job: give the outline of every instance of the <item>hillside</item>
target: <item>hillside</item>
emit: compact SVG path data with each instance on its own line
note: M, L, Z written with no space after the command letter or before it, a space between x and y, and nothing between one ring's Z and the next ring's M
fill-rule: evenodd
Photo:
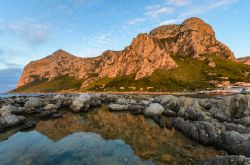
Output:
M131 45L120 51L105 51L102 55L92 58L83 58L77 57L63 50L59 50L43 59L32 62L26 66L14 92L43 92L68 91L84 91L95 90L99 91L108 90L116 91L121 90L173 91L192 90L208 88L213 88L214 84L224 80L225 77L232 82L243 81L250 81L250 67L244 64L238 63L230 49L220 42L216 40L215 33L210 25L198 18L191 18L186 20L181 25L167 25L161 26L153 30L149 33L140 34L132 41Z
M241 63L245 64L250 65L250 56L245 56L247 57L238 58L238 61Z

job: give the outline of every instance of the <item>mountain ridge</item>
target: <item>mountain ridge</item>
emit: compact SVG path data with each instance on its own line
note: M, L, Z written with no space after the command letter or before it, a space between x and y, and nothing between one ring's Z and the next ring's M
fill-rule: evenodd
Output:
M115 51L107 50L101 55L96 57L88 58L77 57L61 49L55 52L51 55L39 60L31 62L25 67L22 75L17 85L17 89L36 81L43 80L51 81L59 77L67 75L83 82L80 88L85 88L96 82L106 78L111 79L128 76L134 74L134 81L149 77L158 70L163 70L167 72L174 70L179 67L174 58L188 58L190 57L199 61L205 61L209 67L215 67L215 63L209 55L218 56L230 61L237 62L232 51L228 47L217 40L214 32L211 26L206 23L201 19L193 17L186 20L181 25L164 25L154 29L151 32L140 34L132 40L131 44L122 51Z

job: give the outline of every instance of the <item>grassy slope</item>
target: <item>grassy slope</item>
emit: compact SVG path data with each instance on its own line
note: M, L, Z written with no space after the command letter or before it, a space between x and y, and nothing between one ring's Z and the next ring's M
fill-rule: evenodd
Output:
M179 57L174 57L179 67L176 69L170 71L158 70L156 71L149 77L134 81L135 74L120 77L111 79L112 78L105 78L91 85L84 90L100 91L104 90L100 86L105 85L110 91L119 91L121 86L126 88L124 89L128 91L131 90L127 87L136 87L138 91L140 88L144 88L145 91L147 87L155 87L150 91L173 91L194 90L199 89L214 88L214 85L209 83L210 80L214 80L223 81L221 77L228 77L231 82L243 81L250 82L250 74L245 74L248 72L250 73L250 66L244 65L229 61L221 57L215 56L210 56L216 64L216 68L209 67L206 61L199 61L189 57L180 59Z
M105 84L105 88L110 91L120 91L120 87L124 87L125 91L134 90L128 87L135 87L138 91L141 87L145 91L147 87L152 87L154 88L147 91L173 91L194 90L199 89L214 88L214 85L209 83L210 80L215 80L222 81L222 77L228 77L231 82L243 81L250 82L250 66L240 64L226 60L224 58L216 56L210 56L216 64L216 67L213 68L208 66L206 61L199 61L189 57L185 58L173 57L177 63L179 67L176 69L170 71L160 70L155 71L150 77L139 79L141 80L134 81L135 74L114 78L104 78L95 82L88 87L80 90L80 87L83 81L84 80L75 80L74 78L67 76L63 76L59 77L54 80L48 82L47 80L37 81L29 84L25 86L13 91L16 92L53 92L65 90L76 91L76 90L85 91L102 91L105 89L101 87Z
M41 80L35 81L22 87L12 91L10 91L15 93L22 92L33 92L37 93L42 92L55 92L59 91L68 90L72 91L79 90L83 81L84 80L76 80L75 78L67 76L61 76L51 81L45 80Z

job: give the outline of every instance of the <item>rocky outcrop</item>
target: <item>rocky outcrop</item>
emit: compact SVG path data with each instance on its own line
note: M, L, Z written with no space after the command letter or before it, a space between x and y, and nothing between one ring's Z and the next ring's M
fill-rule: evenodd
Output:
M199 18L191 18L178 25L167 25L161 26L153 30L149 33L140 34L132 41L131 45L120 51L106 51L100 56L93 58L82 58L74 56L62 50L59 50L47 57L40 60L31 62L25 67L22 75L17 85L18 88L35 81L43 80L47 80L49 81L61 76L67 75L83 81L82 87L85 87L99 79L106 77L112 78L126 75L135 74L135 80L136 80L149 76L158 69L167 70L171 70L178 67L178 66L171 56L190 56L202 60L206 59L206 54L217 55L222 56L230 60L235 60L234 55L228 47L216 40L214 31L211 26L207 24ZM213 67L213 60L208 63Z
M173 55L177 54L183 56L192 56L196 58L203 59L206 54L218 55L223 56L231 60L235 60L234 54L232 52L229 48L220 42L216 40L215 33L210 25L207 24L202 20L198 18L191 18L186 20L180 25L167 25L161 26L157 28L150 32L150 35L159 40L163 45L165 49L169 54Z
M245 64L250 65L250 56L248 56L246 57L238 58L237 60L241 63Z

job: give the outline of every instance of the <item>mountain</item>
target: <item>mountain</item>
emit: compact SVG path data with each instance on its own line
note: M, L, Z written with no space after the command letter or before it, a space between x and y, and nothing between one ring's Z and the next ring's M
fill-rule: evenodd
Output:
M241 63L245 64L250 65L250 56L245 56L247 57L238 58L238 61Z
M217 40L212 27L199 18L192 18L185 20L181 25L165 25L157 28L148 33L140 34L132 41L131 45L120 51L114 51L108 50L98 57L88 58L77 57L60 49L51 55L39 60L31 62L25 67L22 75L17 85L16 92L24 91L47 92L67 90L122 90L126 87L126 90L132 89L143 90L149 89L160 90L179 90L188 89L192 90L199 88L213 87L215 85L208 82L212 82L220 81L220 77L228 77L231 81L235 81L248 79L249 75L244 73L248 73L249 67L238 63L234 56L233 52L226 46Z

